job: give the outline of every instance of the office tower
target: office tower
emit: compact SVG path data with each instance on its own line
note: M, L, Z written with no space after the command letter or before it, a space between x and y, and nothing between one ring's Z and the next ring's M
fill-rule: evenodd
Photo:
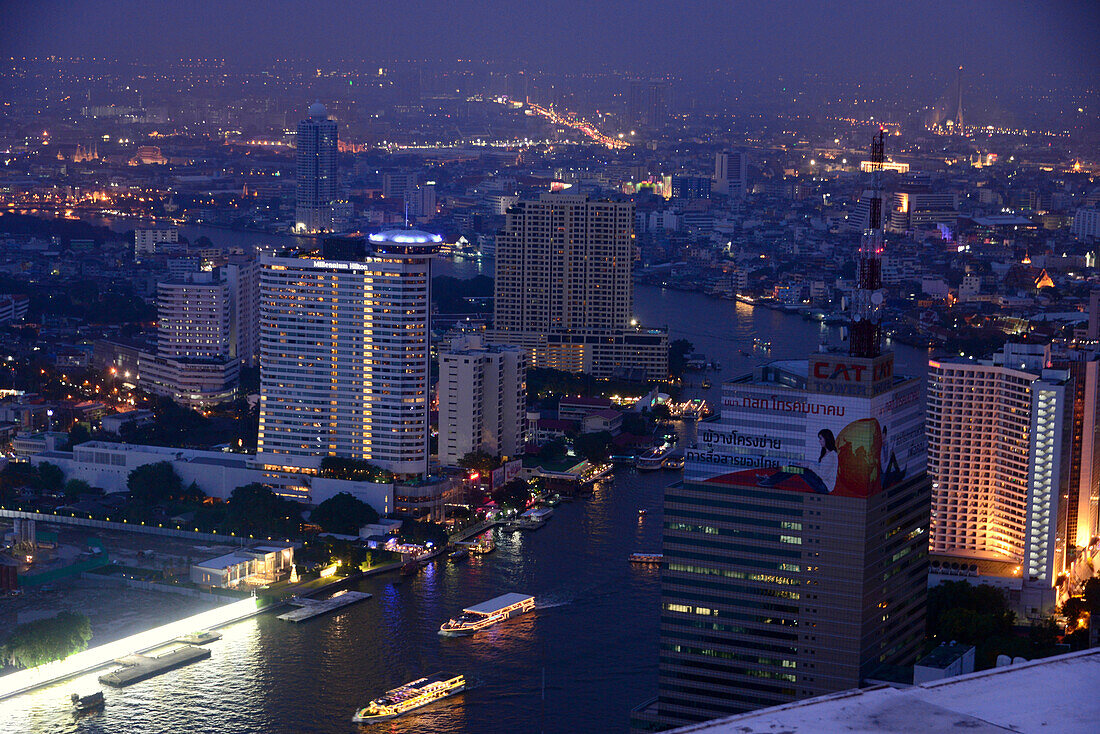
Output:
M324 455L363 459L400 475L423 475L428 468L429 358L431 263L442 238L414 230L395 230L369 236L369 246L360 238L330 238L318 249L262 259L260 320L261 384L258 454L267 465L314 466Z
M318 102L308 108L308 118L299 122L296 136L297 162L295 231L309 233L331 231L331 205L337 198L337 122L328 118L326 108Z
M528 350L532 366L590 373L599 377L621 376L642 379L663 379L667 377L667 331L634 327L632 266L635 254L633 205L626 201L592 200L585 196L543 193L538 200L521 200L507 210L505 226L497 238L493 344L516 344Z
M748 157L744 152L722 151L715 154L714 191L736 197L744 197L748 189Z
M385 171L382 177L382 189L384 198L403 198L407 197L409 192L415 190L419 181L419 174L414 171Z
M253 257L235 255L229 257L226 265L221 268L230 296L230 333L231 356L236 357L241 361L242 366L255 367L259 365L259 277L260 269L258 260Z
M1052 359L1049 345L1009 343L989 360L930 361L928 400L929 471L933 482L933 512L931 549L933 553L982 560L1000 560L1017 565L1021 596L1019 604L1025 611L1047 609L1054 603L1057 578L1066 567L1065 540L1069 536L1077 543L1077 527L1067 528L1074 424L1074 386L1069 369L1049 369ZM1094 440L1087 440L1087 484L1091 484ZM1095 381L1090 407L1090 427L1095 434ZM1088 533L1090 511L1081 514Z
M929 499L920 380L893 375L893 354L867 358L821 353L804 360L771 363L723 386L721 421L699 430L697 446L687 451L683 484L669 486L665 494L658 699L632 714L637 729L670 727L858 687L880 666L913 664L923 639Z
M527 358L526 351L517 346L483 346L479 336L468 336L455 339L449 348L439 353L439 428L438 449L439 463L444 466L457 466L460 459L470 452L483 452L497 457L518 455L524 450L524 424L526 413L526 380Z
M667 81L656 79L649 80L630 80L628 88L628 116L633 124L652 129L663 127L668 121L668 108L669 86Z
M953 192L931 192L925 187L907 186L893 192L891 197L892 203L888 224L890 231L902 233L922 228L935 228L937 224L945 224L955 229L958 220L957 195Z
M696 199L709 199L712 185L711 179L701 176L693 176L673 175L671 179L671 192L673 198Z

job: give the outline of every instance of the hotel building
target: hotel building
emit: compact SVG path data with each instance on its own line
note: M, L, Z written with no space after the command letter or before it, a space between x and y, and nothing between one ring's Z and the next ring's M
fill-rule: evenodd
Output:
M544 194L537 200L522 200L507 209L505 227L497 236L493 343L518 345L528 350L531 367L590 373L598 377L618 376L654 380L667 378L667 331L637 328L633 315L634 210L632 202L593 200L584 195Z
M1087 545L1096 526L1091 501L1095 470L1096 392L1096 361L1080 361L1082 378L1092 377L1091 401L1081 391L1078 420L1083 439L1074 453L1075 387L1071 369L1053 369L1050 345L1009 343L989 360L930 361L928 393L928 449L933 505L931 550L934 554L978 561L1011 562L1018 584L1010 591L1020 591L1019 605L1025 614L1038 615L1055 603L1057 581L1067 565L1067 545ZM1076 467L1077 482L1070 481Z
M519 455L524 449L524 428L526 413L526 383L527 353L522 348L514 346L483 346L479 335L456 338L448 349L440 352L438 388L439 404L439 424L438 455L441 466L455 466L469 452L483 452L497 457Z
M261 383L258 459L268 465L316 468L324 455L365 460L401 476L424 475L428 467L429 360L431 261L442 238L413 230L395 230L369 236L369 245L361 238L328 238L320 249L262 258L260 311Z

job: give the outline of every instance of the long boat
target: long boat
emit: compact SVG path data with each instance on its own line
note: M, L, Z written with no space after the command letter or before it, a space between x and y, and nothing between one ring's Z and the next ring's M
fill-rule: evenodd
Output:
M389 691L357 711L352 720L359 723L365 723L392 719L413 710L458 693L464 690L466 684L463 674L437 673L410 682Z
M532 611L535 606L535 597L517 593L508 593L474 606L463 609L461 614L445 623L441 626L439 634L446 636L466 636L491 626L499 622Z
M660 469L673 450L673 445L667 443L653 448L638 457L636 461L636 468L640 471L648 471Z

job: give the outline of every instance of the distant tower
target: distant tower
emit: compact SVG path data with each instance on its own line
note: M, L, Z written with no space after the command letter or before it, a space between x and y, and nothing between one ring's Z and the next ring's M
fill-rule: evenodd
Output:
M332 227L332 203L337 197L337 122L329 119L325 106L318 102L309 107L308 118L299 122L297 129L297 162L295 232L315 232L330 231Z
M964 123L962 99L962 74L963 68L960 64L958 68L957 81L957 102L955 123L956 130L962 131L961 130Z
M872 140L871 153L871 177L869 222L862 235L858 261L858 278L852 310L851 334L849 347L851 356L865 358L876 358L881 352L881 314L884 297L881 274L881 259L883 248L882 209L883 200L881 175L884 161L884 132L882 128Z

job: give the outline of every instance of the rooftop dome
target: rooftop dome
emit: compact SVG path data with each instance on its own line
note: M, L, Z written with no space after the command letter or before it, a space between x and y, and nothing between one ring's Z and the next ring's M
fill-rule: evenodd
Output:
M369 238L372 243L426 244L442 242L442 236L435 234L431 234L420 230L404 229L386 230L380 233L371 234Z
M321 118L327 118L327 109L321 102L316 102L308 107L308 116L312 118L320 117Z

